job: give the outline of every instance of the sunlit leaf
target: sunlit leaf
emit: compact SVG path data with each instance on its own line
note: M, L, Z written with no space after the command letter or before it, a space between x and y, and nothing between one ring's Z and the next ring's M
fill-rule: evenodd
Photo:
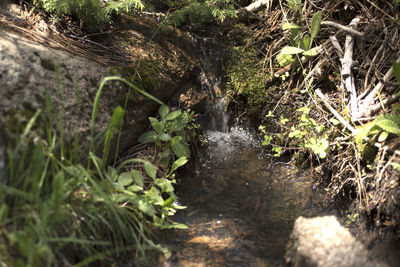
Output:
M332 118L329 120L334 126L335 124L335 126L340 124L340 121L336 120L338 119Z
M163 199L159 190L158 190L154 187L153 187L146 193L146 197L155 205L159 205L160 206L164 203L164 199Z
M276 58L277 61L280 66L284 67L288 65L293 63L294 61L294 59L292 55L288 55L282 54L281 53L277 55Z
M311 39L313 39L317 36L319 29L322 18L322 14L320 10L313 15L313 16L311 24Z
M312 48L312 49L305 51L304 51L303 55L312 57L317 55L318 54L318 50L316 48Z
M391 162L391 166L397 171L400 172L400 164L396 162Z
M305 51L303 49L296 47L286 46L284 47L283 47L280 53L281 54L286 55L290 55L302 53Z
M379 135L378 140L378 142L383 142L387 139L388 135L388 132L384 131Z
M302 28L298 25L293 23L284 23L282 27L283 30L292 29L297 29Z
M170 172L171 173L178 169L180 167L187 163L188 159L185 157L181 157L175 161L172 166Z
M146 200L144 199L139 199L137 202L138 208L144 213L150 216L154 216L156 211L154 206Z

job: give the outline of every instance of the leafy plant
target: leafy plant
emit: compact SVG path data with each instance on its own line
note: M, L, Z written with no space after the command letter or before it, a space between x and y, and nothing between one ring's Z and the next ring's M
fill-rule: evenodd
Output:
M388 136L388 133L400 135L400 114L382 114L376 118L371 122L357 129L357 133L355 137L356 144L361 152L363 151L364 147L364 141L371 135L376 135L378 138L378 142L384 142Z
M160 160L163 165L168 165L173 156L180 158L181 157L190 158L190 151L187 137L188 136L185 130L193 120L193 112L176 110L171 112L167 106L163 105L159 109L160 120L153 117L149 117L150 122L153 130L143 134L139 137L138 141L142 143L152 142L159 148L161 149L161 153L159 154Z
M227 18L236 17L235 9L234 8L235 0L207 0L203 1L199 0L190 0L186 1L180 0L170 0L166 2L173 9L177 10L171 14L168 19L173 25L178 26L187 23L196 28L199 28L207 23L211 22L213 17L217 19L222 22Z
M297 110L302 115L298 118L298 122L291 123L290 131L286 136L293 141L291 145L310 149L315 154L324 159L329 151L329 143L325 127L316 123L314 119L309 117L310 108L304 107ZM265 146L272 145L272 151L275 152L274 156L280 156L283 151L283 147L279 144L283 142L285 134L276 133L272 135L266 132L265 126L260 126L259 129L264 135L264 140L261 145ZM283 128L290 120L282 116L281 116L277 122ZM269 114L268 117L272 117L275 115ZM287 132L288 128L285 128L285 132Z
M69 15L77 18L81 23L83 27L89 31L94 31L101 30L105 24L109 23L113 14L119 14L124 12L128 12L133 9L141 10L145 7L141 0L116 0L106 1L106 4L101 0L33 0L33 4L37 5L43 8L45 11L54 15L56 19L59 19L66 15Z
M322 15L321 11L317 11L313 16L311 23L310 33L303 35L301 30L303 26L300 20L300 25L293 23L284 23L282 29L290 31L290 39L293 45L283 47L279 54L277 56L277 61L281 66L285 66L295 61L293 55L299 54L303 54L305 56L315 56L317 53L317 49L314 47L313 49L313 42L317 35L319 31L320 24L322 19ZM296 7L301 8L301 0L297 0L295 1L287 1L292 10Z
M93 137L87 153L83 149L79 149L80 157L76 157L76 149L68 149L69 143L61 144L66 139L60 138L62 128L54 126L51 115L39 109L22 129L8 134L7 165L1 174L0 191L0 237L8 246L6 253L13 250L9 266L47 266L58 265L62 262L68 265L86 266L98 261L107 265L129 252L144 260L148 250L154 250L164 253L167 258L170 254L168 249L154 242L153 229L185 228L187 226L173 222L170 218L178 209L185 208L178 204L173 185L175 184L174 172L187 162L187 158L181 156L165 167L163 173L151 162L142 158L129 159L115 166L106 166L105 161L109 152L110 141L121 126L124 110L118 106L114 111L110 124L104 136L103 154L97 157ZM118 80L129 83L119 77L108 77L102 81L94 102L92 114L92 136L103 86L107 81ZM181 114L169 113L170 118ZM135 87L139 93L148 94ZM153 101L162 102L149 95ZM61 146L66 148L64 152L60 151ZM89 163L85 168L81 162ZM35 135L35 141L30 137Z

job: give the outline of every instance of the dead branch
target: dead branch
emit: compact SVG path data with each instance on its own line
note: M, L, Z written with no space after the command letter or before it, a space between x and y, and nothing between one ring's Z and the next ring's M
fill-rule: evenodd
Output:
M346 38L344 55L342 60L342 68L341 72L342 80L342 88L347 90L350 94L350 109L353 121L357 119L358 115L358 111L357 94L354 83L354 79L352 74L351 69L353 65L353 52L354 40L352 35L347 35ZM357 23L359 22L359 18L355 18L351 21L350 26L356 27Z
M364 33L362 33L350 27L342 25L338 23L331 21L324 21L320 23L322 24L321 25L336 27L337 28L344 31L349 34L360 38L364 38ZM350 25L352 25L351 22Z
M369 114L374 113L372 109L373 108L370 108L372 102L377 94L377 92L381 91L381 90L386 82L393 76L393 68L391 67L383 77L383 81L378 83L374 88L365 98L360 105L360 109L361 113L360 116L363 116ZM395 62L400 63L400 57L399 56Z
M322 93L320 89L318 89L314 92L316 92L317 96L319 96L325 105L334 116L348 129L354 134L356 131L356 129L348 122L330 105L329 101L326 96Z

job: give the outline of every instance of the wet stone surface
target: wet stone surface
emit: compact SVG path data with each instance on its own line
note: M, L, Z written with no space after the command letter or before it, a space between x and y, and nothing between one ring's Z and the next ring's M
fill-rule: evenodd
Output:
M187 224L190 229L176 231L173 236L172 247L175 252L169 263L170 266L279 266L283 265L287 241L292 230L295 219L299 216L312 216L330 213L321 200L321 194L317 189L313 191L313 180L306 174L299 174L289 165L271 161L254 148L257 143L248 133L238 128L229 133L213 132L207 132L209 142L208 147L201 153L198 168L183 175L180 191L181 204L188 207L175 216L175 220Z

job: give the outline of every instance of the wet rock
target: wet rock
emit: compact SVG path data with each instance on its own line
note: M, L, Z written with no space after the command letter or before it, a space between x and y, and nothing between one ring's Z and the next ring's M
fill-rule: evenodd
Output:
M382 263L379 263L370 258L368 252L362 244L354 238L348 230L341 225L334 216L326 216L322 217L308 218L301 217L297 218L290 240L288 244L288 249L285 258L287 263L291 266L317 266L332 267L336 266L349 267L356 267L361 266L365 267L374 266L388 266Z
M182 107L186 109L190 109L196 112L197 113L201 114L205 113L206 109L206 105L208 96L207 94L198 92L195 87L192 87L183 93L179 96L179 101Z

